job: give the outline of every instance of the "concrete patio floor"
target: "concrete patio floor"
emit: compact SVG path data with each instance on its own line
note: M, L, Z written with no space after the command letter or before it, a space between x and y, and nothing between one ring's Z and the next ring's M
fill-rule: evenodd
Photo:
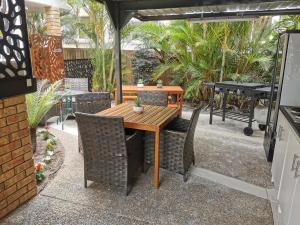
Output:
M67 121L65 132L53 129L50 130L60 139L66 150L64 165L52 182L35 198L2 220L0 224L14 225L45 224L134 224L142 225L147 224L165 225L169 224L180 225L186 224L191 225L272 225L273 221L270 201L263 195L249 194L236 188L230 188L231 182L236 183L235 179L229 179L221 175L220 179L212 173L206 173L207 179L197 175L197 169L193 172L187 183L184 183L181 176L161 169L161 185L158 191L154 191L152 187L153 167L147 173L141 175L128 197L118 193L116 193L106 186L89 181L87 190L83 185L83 156L77 152L77 138L74 131L74 121ZM268 172L270 165L265 161L261 145L261 132L257 131L253 137L246 137L239 133L244 125L230 121L224 124L217 117L213 126L208 125L208 115L204 113L200 117L195 138L196 156L197 166L264 187L270 186L270 173ZM185 110L183 117L190 117L191 110ZM223 157L217 156L223 148L224 150ZM214 183L210 180L220 180ZM238 145L233 149L232 144Z

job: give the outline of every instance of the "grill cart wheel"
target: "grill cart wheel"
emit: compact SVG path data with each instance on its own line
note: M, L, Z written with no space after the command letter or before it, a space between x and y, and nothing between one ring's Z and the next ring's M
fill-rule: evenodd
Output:
M246 136L251 136L253 133L253 129L250 127L245 127L243 131Z
M264 124L260 124L258 125L260 130L263 131L267 130L266 129L266 125Z

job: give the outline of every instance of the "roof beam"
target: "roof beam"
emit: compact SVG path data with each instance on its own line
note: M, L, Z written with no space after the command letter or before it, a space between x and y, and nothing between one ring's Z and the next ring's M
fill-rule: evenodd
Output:
M135 11L121 11L119 6L119 2L109 1L104 1L104 3L105 5L111 20L115 29L120 28L118 29L122 29L130 20L135 14Z
M222 17L226 18L227 17L231 17L242 18L248 16L265 16L286 15L298 15L300 14L300 10L290 9L286 10L275 10L255 11L234 12L229 12L209 13L203 13L187 14L169 15L149 16L144 16L140 14L136 14L135 17L140 20L143 21L149 21L166 20L170 20L189 19L197 19L197 18L205 20L205 18L209 19L211 18Z
M201 6L222 5L244 4L248 4L263 3L282 1L283 0L133 0L129 1L124 0L126 1L116 1L120 3L120 10L139 10L156 9L173 8L192 7Z

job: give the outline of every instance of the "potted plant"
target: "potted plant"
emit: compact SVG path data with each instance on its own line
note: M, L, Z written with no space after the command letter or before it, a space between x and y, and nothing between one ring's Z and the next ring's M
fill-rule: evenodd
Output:
M39 183L40 182L44 179L46 174L45 173L45 164L41 162L38 162L35 166L35 173L36 179Z
M162 80L158 80L157 83L157 88L162 88L163 87L163 83Z
M44 117L60 100L63 96L58 95L57 92L60 88L62 83L61 81L57 81L53 84L49 85L48 82L47 80L43 80L35 93L33 93L26 95L26 103L27 107L28 119L30 129L31 137L33 152L37 151L36 150L36 131L38 126ZM48 84L49 86L48 88L47 86Z
M141 79L139 79L137 85L137 87L142 88L144 87L143 80Z
M134 102L135 104L133 107L133 111L137 113L142 113L144 109L143 105L142 107L142 102L141 98L137 97Z

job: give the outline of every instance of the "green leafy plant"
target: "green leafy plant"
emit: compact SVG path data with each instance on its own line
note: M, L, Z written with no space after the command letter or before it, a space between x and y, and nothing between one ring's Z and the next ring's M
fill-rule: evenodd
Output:
M185 92L185 98L196 102L209 99L210 92L204 84L208 82L215 82L227 80L235 80L241 82L269 82L272 74L273 59L279 30L283 28L294 28L299 27L299 16L282 16L279 22L274 22L271 17L264 17L254 21L232 22L196 23L189 23L189 21L182 20L166 24L151 22L143 23L134 30L134 37L141 42L141 47L155 53L155 57L161 63L152 71L148 71L152 76L153 80L163 79L167 84L184 86Z
M58 81L53 84L49 85L48 81L44 80L43 80L35 93L33 93L26 95L26 100L28 117L29 125L31 130L31 134L33 149L34 153L36 149L36 130L38 126L44 117L49 111L51 108L57 104L63 96L57 94L57 92L60 88L62 83L61 81Z
M35 166L35 172L36 180L39 182L43 181L46 175L45 172L45 164L41 162L38 162Z
M47 144L50 144L54 146L57 145L57 141L56 138L51 138L47 140Z
M134 101L136 107L141 107L142 105L142 99L139 97L137 97Z
M139 79L137 83L139 84L143 84L143 79Z
M162 80L158 80L157 82L157 86L158 88L162 88L163 86L163 81Z
M52 143L48 142L47 141L47 146L46 147L47 151L54 151L54 145Z

